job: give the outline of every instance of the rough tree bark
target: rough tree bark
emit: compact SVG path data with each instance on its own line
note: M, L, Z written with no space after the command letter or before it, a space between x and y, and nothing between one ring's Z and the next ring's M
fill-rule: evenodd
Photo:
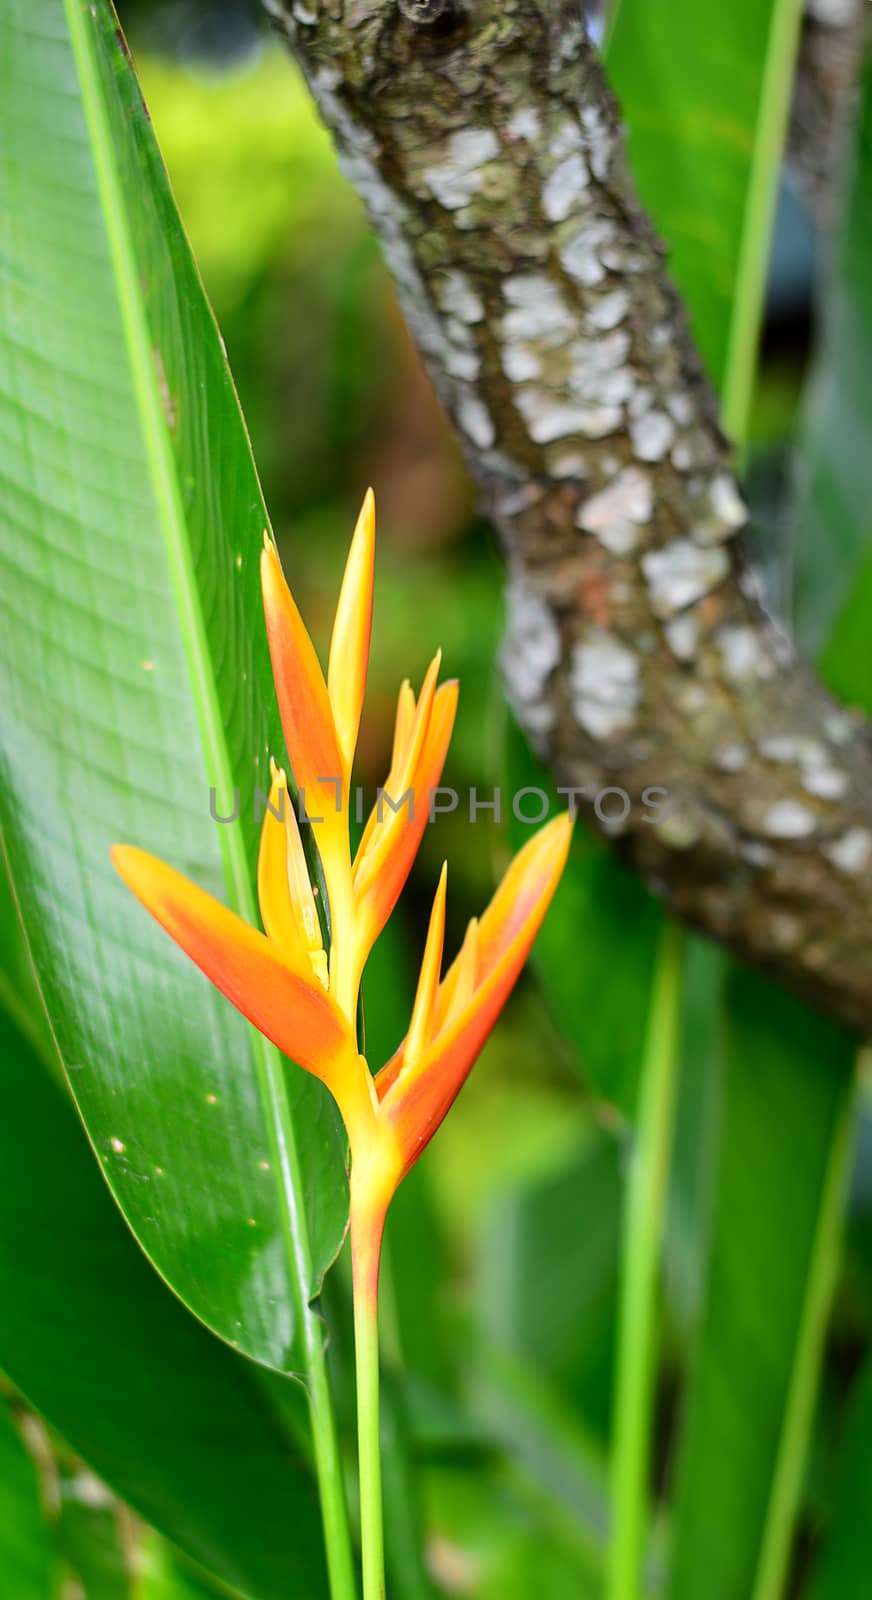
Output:
M868 1033L872 1027L872 740L864 720L829 697L761 606L742 535L747 516L717 412L665 267L665 253L639 205L625 161L618 111L574 4L550 0L266 0L300 61L347 172L366 204L434 383L457 428L508 560L507 631L503 660L509 694L522 724L563 784L593 792L614 784L629 792L634 806L615 843L677 913ZM643 792L668 789L671 803L658 823L645 822Z

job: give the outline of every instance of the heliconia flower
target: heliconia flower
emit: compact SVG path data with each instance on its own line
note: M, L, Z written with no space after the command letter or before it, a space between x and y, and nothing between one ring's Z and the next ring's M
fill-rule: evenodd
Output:
M562 815L542 828L515 857L481 920L471 922L458 956L441 978L448 871L443 868L433 908L409 1030L391 1061L374 1077L357 1047L356 1024L360 981L366 958L402 891L427 822L431 791L439 784L457 706L457 682L438 683L441 656L434 657L417 699L407 681L399 692L390 774L383 790L391 802L375 805L352 863L349 839L349 786L364 696L370 640L375 542L374 499L369 491L357 522L337 607L326 681L269 539L260 558L264 609L278 702L293 780L313 829L327 889L330 941L326 949L288 776L274 761L259 851L257 883L263 933L161 861L132 846L114 845L111 858L128 887L211 981L279 1050L327 1083L345 1120L351 1152L352 1242L376 1276L381 1229L390 1198L449 1110L509 996L558 883L568 852L572 823Z

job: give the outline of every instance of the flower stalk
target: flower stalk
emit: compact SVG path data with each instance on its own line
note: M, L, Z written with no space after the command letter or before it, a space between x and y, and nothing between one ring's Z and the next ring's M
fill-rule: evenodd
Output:
M361 1545L364 1600L385 1600L385 1582L382 1481L379 1421L380 1417L379 1323L378 1312L379 1270L385 1215L369 1208L365 1189L357 1189L352 1173L350 1215L357 1407Z

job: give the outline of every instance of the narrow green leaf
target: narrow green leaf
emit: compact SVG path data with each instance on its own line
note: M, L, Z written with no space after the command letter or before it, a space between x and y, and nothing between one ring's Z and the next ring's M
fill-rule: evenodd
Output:
M755 369L773 214L802 9L801 0L738 0L711 9L692 0L672 0L668 8L637 0L619 0L606 51L607 67L630 127L630 156L642 198L668 244L670 270L689 309L693 331L711 379L720 394L724 427L737 441L744 437Z
M0 815L8 863L54 1033L92 1143L127 1219L158 1269L189 1306L221 1335L261 1361L306 1374L314 1395L324 1397L320 1328L309 1304L341 1239L346 1213L342 1150L334 1108L320 1086L291 1069L208 986L116 881L107 857L115 838L152 848L256 921L252 874L256 846L253 795L279 737L256 572L265 511L223 351L180 225L130 63L107 0L12 0L0 17L0 547L3 628L0 640ZM209 816L212 786L223 810L240 788L240 820L222 828Z
M734 1600L737 1595L776 1600L804 1461L809 1411L837 1249L852 1100L854 1041L850 1035L758 976L737 970L731 982L725 1053L725 1095L716 1203L702 1328L696 1356L680 1466L669 1600Z
M73 1105L48 1075L12 1022L0 1012L0 1095L7 1112L0 1121L0 1363L15 1385L113 1491L211 1571L255 1600L284 1600L296 1593L318 1600L326 1593L318 1504L311 1470L285 1425L262 1378L281 1382L241 1359L193 1319L152 1270L126 1228L87 1148ZM299 1385L283 1380L299 1431L305 1434L305 1400Z

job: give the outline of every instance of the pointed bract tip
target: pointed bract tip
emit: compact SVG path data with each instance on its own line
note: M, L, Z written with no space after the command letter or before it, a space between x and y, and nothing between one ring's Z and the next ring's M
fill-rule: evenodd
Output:
M125 876L125 870L133 861L138 853L136 848L122 843L113 843L108 850L112 864L121 876Z
M129 889L141 900L145 897L147 884L152 880L155 867L159 868L163 865L147 852L137 847L117 842L110 847L110 859L115 870Z
M556 854L562 853L565 857L568 852L574 828L574 819L568 810L558 815L547 823L541 831L540 838L552 842Z

